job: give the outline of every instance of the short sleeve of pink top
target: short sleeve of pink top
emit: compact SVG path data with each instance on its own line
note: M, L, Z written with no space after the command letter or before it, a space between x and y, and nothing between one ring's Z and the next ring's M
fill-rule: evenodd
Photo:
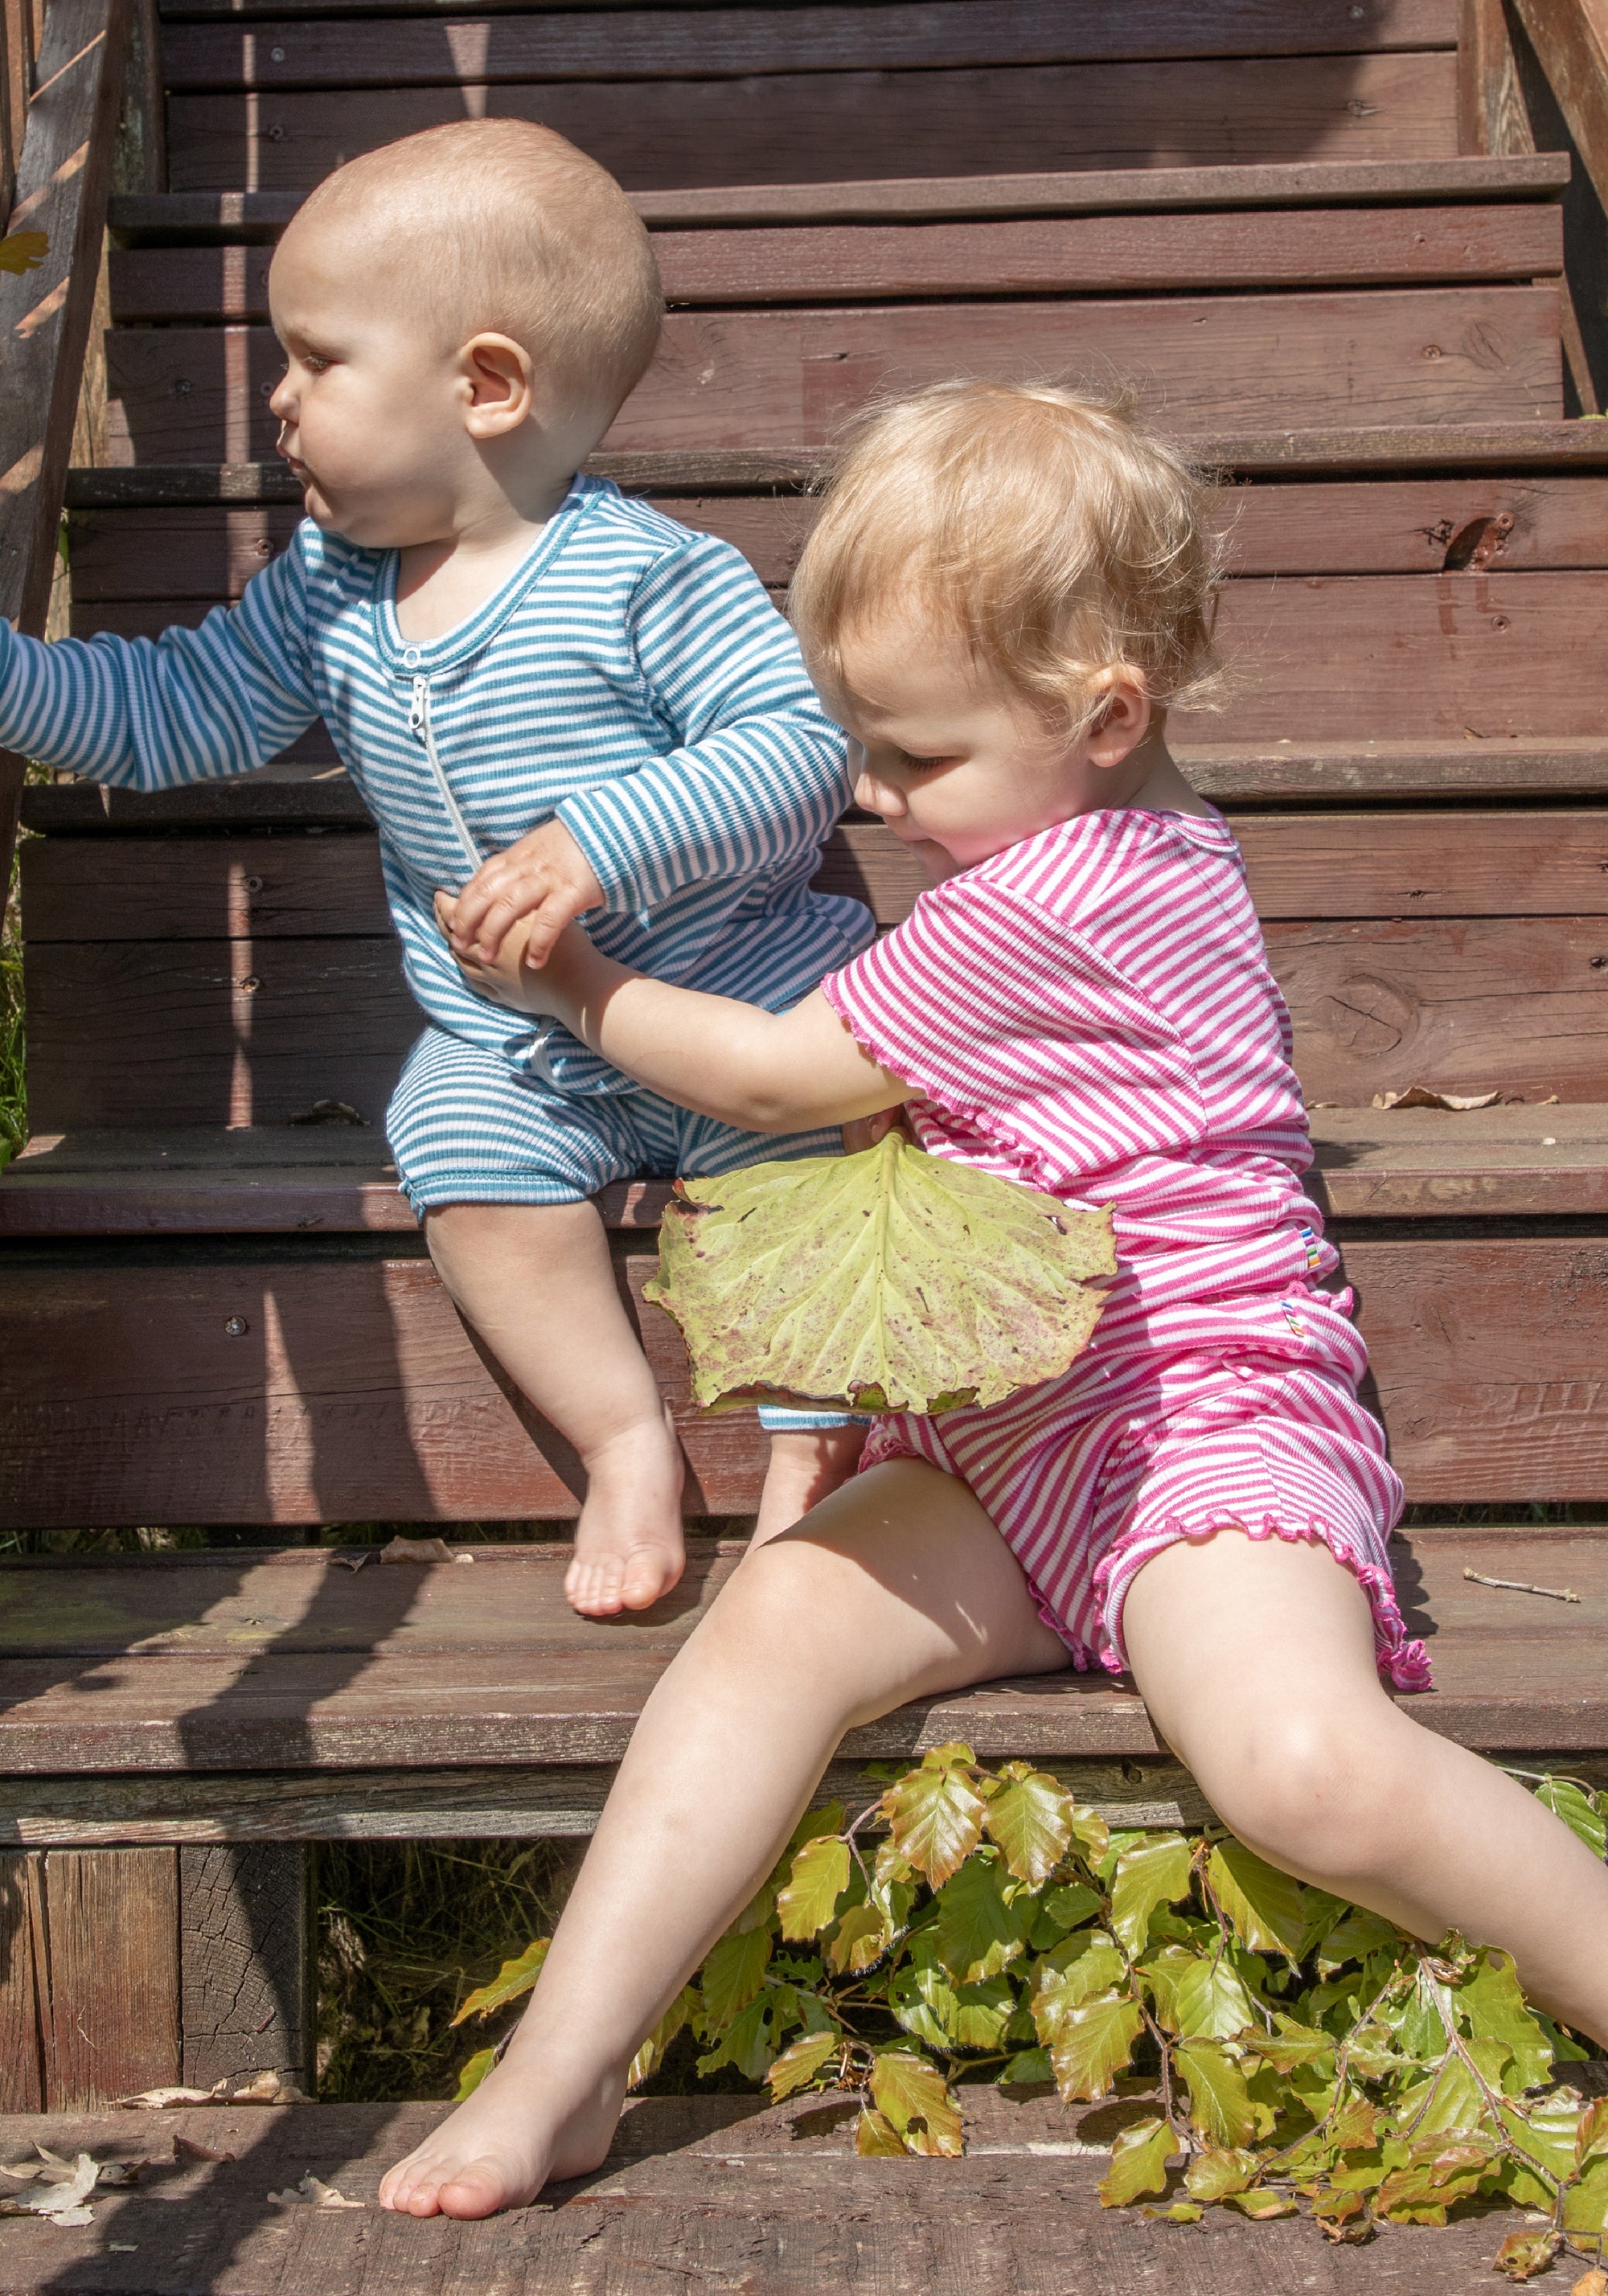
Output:
M912 1087L908 1111L923 1147L1088 1207L1112 1205L1120 1271L1092 1344L1062 1377L989 1407L880 1420L864 1464L915 1455L966 1480L1022 1562L1042 1610L1082 1666L1122 1669L1121 1605L1137 1571L1165 1546L1234 1524L1253 1536L1321 1540L1355 1573L1372 1603L1380 1666L1400 1688L1428 1685L1423 1644L1407 1640L1393 1588L1387 1543L1403 1498L1377 1423L1357 1399L1366 1354L1350 1317L1350 1296L1318 1288L1338 1260L1299 1181L1311 1157L1285 1006L1268 970L1237 846L1224 819L1129 808L1095 812L1053 827L923 894L909 921L823 983L824 993L867 1053Z

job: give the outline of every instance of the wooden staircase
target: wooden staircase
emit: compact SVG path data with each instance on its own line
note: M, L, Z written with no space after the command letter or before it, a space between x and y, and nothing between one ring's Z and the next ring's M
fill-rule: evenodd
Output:
M435 119L506 112L547 119L618 171L654 233L672 307L661 355L594 463L687 523L728 536L779 593L809 522L808 487L837 424L869 395L958 371L1134 380L1157 418L1222 472L1231 573L1220 625L1239 676L1227 711L1176 727L1197 785L1233 814L1295 1030L1320 1161L1313 1181L1357 1287L1392 1455L1415 1502L1597 1502L1608 1489L1608 424L1584 422L1600 327L1564 281L1571 153L1514 150L1527 61L1485 1L1436 0L1057 0L778 7L408 8L393 0L177 0L161 20L167 178L112 197L100 455L68 480L71 630L147 636L231 600L291 533L299 496L271 455L276 357L263 293L272 242L300 195L339 159ZM436 1281L385 1158L381 1111L418 1016L402 984L366 816L321 732L248 781L146 798L64 783L23 797L32 1143L0 1181L0 1526L513 1522L551 1531L576 1511L574 1463L472 1342ZM204 2025L209 1942L194 1907L222 1844L239 1904L272 1882L277 1914L239 1929L281 2005L258 2059L307 2079L300 1844L325 1834L585 1831L639 1704L731 1559L708 1541L681 1595L646 1620L582 1628L557 1599L562 1546L479 1549L475 1569L346 1570L325 1550L24 1562L0 1579L0 2107L72 2109L236 2058L249 2038ZM1414 1531L1401 1575L1442 1685L1421 1710L1466 1742L1594 1771L1607 1750L1608 1544L1588 1527ZM842 1752L847 1765L965 1734L989 1755L1032 1754L1128 1823L1200 1814L1130 1690L1070 1679L990 1689L889 1718ZM751 1422L693 1416L674 1330L637 1300L642 1335L677 1408L702 1521L751 1508L761 1456ZM823 874L895 922L917 890L904 855L869 822L848 821ZM638 1298L664 1191L638 1182L607 1196L621 1282ZM85 1879L139 1914L110 1960L73 1947ZM1467 1585L1485 1571L1579 1590L1567 1611ZM1372 1106L1414 1086L1500 1101L1476 1113ZM93 2284L144 2291L134 2257ZM70 2036L117 2032L93 2064Z

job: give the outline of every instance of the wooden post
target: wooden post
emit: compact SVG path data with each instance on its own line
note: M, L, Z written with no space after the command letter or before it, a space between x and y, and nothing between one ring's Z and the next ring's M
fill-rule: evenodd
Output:
M310 2095L316 2078L316 1981L310 1851L303 1843L188 1846L178 1852L183 2079L187 2085L209 2087L222 2079L237 2082L270 2070Z
M1536 147L1521 87L1516 62L1502 0L1460 0L1458 50L1459 151L1472 155L1506 156L1532 152Z
M34 68L10 228L44 232L50 244L41 266L22 275L0 272L0 611L21 629L42 635L48 612L57 537L85 350L98 279L113 149L128 47L128 0L52 0ZM24 761L0 751L0 887L8 883ZM27 5L6 0L6 27L30 15Z
M1600 414L1608 399L1608 0L1505 0L1505 25L1519 94L1534 147L1570 152L1574 174L1563 199L1565 283L1561 312L1565 357L1579 413Z
M0 2111L63 2111L93 2109L144 2088L176 2082L180 2065L178 1852L172 1849L112 1849L6 1854L0 1861Z

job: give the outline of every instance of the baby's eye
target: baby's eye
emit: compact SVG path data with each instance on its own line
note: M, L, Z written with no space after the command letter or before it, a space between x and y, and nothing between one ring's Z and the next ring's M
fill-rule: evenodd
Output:
M304 357L302 363L309 372L316 375L321 374L328 370L332 363L330 359L320 355L308 354Z
M937 767L953 761L948 756L943 755L928 756L901 751L902 762L907 766L918 770Z

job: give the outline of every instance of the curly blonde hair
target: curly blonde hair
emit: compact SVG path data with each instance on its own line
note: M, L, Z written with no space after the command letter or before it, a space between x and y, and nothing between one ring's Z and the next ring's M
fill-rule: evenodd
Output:
M1120 666L1141 675L1153 703L1211 707L1220 678L1213 637L1219 554L1206 515L1210 489L1177 450L1153 436L1136 420L1131 392L1103 397L1052 386L956 380L873 408L849 439L792 580L789 609L812 672L828 692L849 690L843 652L896 612L964 647L974 661L1057 730L1076 738L1099 718L1099 673Z

